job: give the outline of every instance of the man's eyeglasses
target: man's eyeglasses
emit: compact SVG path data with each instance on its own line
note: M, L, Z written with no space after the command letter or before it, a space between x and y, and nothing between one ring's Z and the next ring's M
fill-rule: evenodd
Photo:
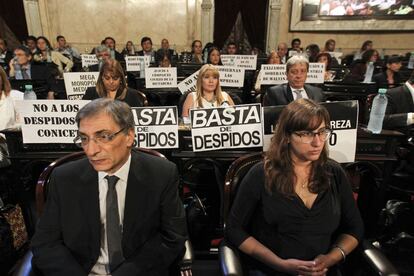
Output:
M88 136L80 134L73 140L75 144L76 145L81 148L87 145L91 141L89 140L94 140L95 143L100 144L105 144L112 141L116 136L117 135L126 129L127 128L122 128L117 132L113 133L109 133L105 131L103 132L97 133L94 138L89 138Z
M324 142L329 139L333 131L331 129L325 128L327 129L321 129L321 130L316 132L308 131L298 131L292 132L295 134L300 137L302 143L310 144L314 139L317 134L319 138L319 139Z

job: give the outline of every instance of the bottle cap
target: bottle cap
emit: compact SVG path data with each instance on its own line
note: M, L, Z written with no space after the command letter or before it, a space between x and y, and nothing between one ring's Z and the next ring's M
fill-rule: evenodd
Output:
M385 94L387 91L388 90L384 88L380 88L378 91L378 93L383 94Z
M33 86L31 84L27 84L26 86L25 84L25 90L33 90Z

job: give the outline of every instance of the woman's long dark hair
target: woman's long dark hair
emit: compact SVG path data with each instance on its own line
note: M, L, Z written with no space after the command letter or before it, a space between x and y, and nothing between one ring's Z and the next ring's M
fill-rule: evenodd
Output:
M323 121L329 128L330 117L327 109L311 100L302 98L292 102L284 108L279 117L269 150L266 152L264 160L264 168L266 179L265 186L267 191L271 193L275 191L289 197L294 195L294 190L296 179L293 162L291 157L290 144L291 134L296 131L311 130L317 129ZM318 193L329 188L329 174L325 166L328 159L328 151L326 143L318 160L312 162L311 172L309 179L309 190L314 193Z

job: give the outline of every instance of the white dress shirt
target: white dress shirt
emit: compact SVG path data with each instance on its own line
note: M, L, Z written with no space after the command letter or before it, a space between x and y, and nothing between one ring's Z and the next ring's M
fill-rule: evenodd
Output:
M98 172L99 196L100 217L101 225L101 239L100 254L96 263L93 267L89 275L110 275L109 264L108 250L107 243L106 220L106 199L108 188L108 184L105 178L108 174L104 172ZM112 175L116 175L119 179L115 187L117 194L118 206L120 222L121 227L123 225L123 221L125 202L126 191L129 171L130 170L131 156L130 154L128 158L122 167Z
M414 105L414 88L412 84L411 84L407 81L405 84L409 91L410 91L413 102L412 104ZM411 125L414 124L413 114L414 113L410 112L408 113L407 114L407 125Z
M309 98L306 92L304 87L300 88L301 89L296 89L290 86L293 96L293 99L296 100L298 95L296 95L298 94L294 91L301 90L302 99L303 98L309 99L307 98Z

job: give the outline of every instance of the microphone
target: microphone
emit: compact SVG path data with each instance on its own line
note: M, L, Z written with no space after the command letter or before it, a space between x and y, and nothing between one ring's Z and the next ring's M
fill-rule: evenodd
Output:
M221 107L229 107L230 105L228 101L224 101L221 103Z

